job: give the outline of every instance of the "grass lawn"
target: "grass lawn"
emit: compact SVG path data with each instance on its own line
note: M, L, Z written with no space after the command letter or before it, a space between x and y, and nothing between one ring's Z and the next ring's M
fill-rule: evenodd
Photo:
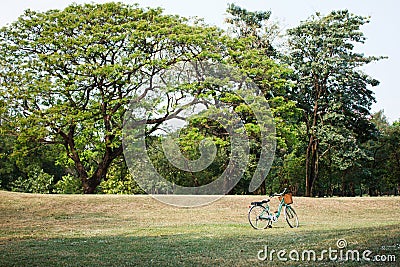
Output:
M260 196L226 196L210 205L198 208L177 208L160 203L149 196L103 195L45 195L16 193L0 191L0 266L400 266L400 197L314 198L295 197L293 206L297 211L301 227L292 230L281 217L273 228L259 231L252 229L247 220L248 203L261 199ZM308 251L314 250L318 259L323 251L331 249L339 252L332 251L331 258L348 252L358 250L361 261L329 260L328 251L324 254L322 261L314 260ZM263 256L266 246L268 255L272 255L272 260L259 261L257 254ZM338 239L345 239L348 246L340 250L337 246ZM369 249L372 253L367 255L370 261L363 260L361 254ZM284 250L280 256L289 260L280 262L275 251ZM387 260L383 262L372 261L378 259ZM300 258L296 262L296 250ZM277 205L278 201L274 199L273 206ZM302 260L303 251L306 259Z

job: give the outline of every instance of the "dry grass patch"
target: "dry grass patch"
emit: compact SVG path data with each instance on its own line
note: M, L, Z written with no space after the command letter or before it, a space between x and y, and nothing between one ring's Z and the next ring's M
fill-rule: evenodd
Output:
M177 208L160 203L148 196L106 195L44 195L15 193L0 191L0 266L179 266L201 266L214 265L231 266L266 265L257 259L257 252L266 245L279 249L309 249L322 250L335 245L338 239L345 238L352 249L369 249L383 253L382 246L400 245L400 197L354 198L310 198L294 197L294 206L299 216L300 228L291 230L282 217L273 228L261 231L253 230L247 220L247 213L250 202L263 199L259 196L226 196L210 205L197 208ZM348 263L349 266L371 266L369 262ZM288 265L293 267L293 262L274 262L272 266ZM316 266L315 262L302 262L303 266ZM400 261L399 249L389 252L397 255ZM325 262L323 266L335 266L335 263ZM271 203L273 207L279 204L275 198Z

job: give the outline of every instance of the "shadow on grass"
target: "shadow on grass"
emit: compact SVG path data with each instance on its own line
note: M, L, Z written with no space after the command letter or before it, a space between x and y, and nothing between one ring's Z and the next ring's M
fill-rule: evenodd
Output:
M340 230L292 231L288 228L282 229L277 229L278 234L272 229L260 231L253 230L246 227L228 226L203 229L201 225L198 232L188 231L184 229L180 232L169 229L167 234L149 235L154 233L143 229L140 235L130 234L123 236L102 236L75 238L57 238L36 240L32 239L15 240L0 243L0 266L339 266L398 266L400 259L400 231L396 225L381 228L373 227L369 228ZM286 249L286 258L290 250L297 250L300 254L304 250L315 250L318 258L322 250L337 249L336 240L345 238L348 246L344 249L362 251L367 249L372 251L374 255L395 255L397 262L385 262L351 261L331 262L326 254L325 260L321 261L311 259L302 261L300 256L300 261L279 261L275 252L272 261L260 261L257 257L258 252L268 246L268 251Z

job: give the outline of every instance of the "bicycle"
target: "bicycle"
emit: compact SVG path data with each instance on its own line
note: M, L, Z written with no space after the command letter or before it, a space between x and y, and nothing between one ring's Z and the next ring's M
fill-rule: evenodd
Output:
M288 224L291 228L297 228L299 225L298 217L294 209L290 206L293 202L291 193L286 193L286 187L283 192L279 194L275 193L271 195L268 199L265 199L259 202L251 202L251 206L249 208L248 215L249 223L253 228L258 230L267 228L272 227L272 223L277 222L280 215L281 215L282 209L286 220ZM272 198L277 196L279 197L280 203L277 212L271 214L269 205L268 204Z

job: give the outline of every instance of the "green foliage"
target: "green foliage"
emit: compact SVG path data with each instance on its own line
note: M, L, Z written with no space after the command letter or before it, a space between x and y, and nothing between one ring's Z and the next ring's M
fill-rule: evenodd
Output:
M283 159L286 153L291 153L298 142L298 124L300 116L300 109L297 108L295 100L291 101L287 96L287 90L290 85L286 78L292 72L288 67L280 62L280 56L272 45L274 39L278 34L279 25L270 21L270 12L256 12L248 11L232 4L228 7L227 11L231 16L226 21L232 25L230 31L234 33L235 39L231 46L231 64L235 65L254 82L262 92L270 106L270 110L274 118L277 146L274 163L267 181L270 187L274 183L281 185L284 183L284 179L279 174L282 169ZM235 100L233 104L237 105L234 110L239 113L245 123L245 127L250 136L250 140L251 152L249 169L244 178L237 187L245 187L251 177L251 172L255 170L260 154L261 146L259 132L254 115L246 105L240 104ZM264 183L260 189L260 193L265 193L265 186ZM243 192L239 188L238 192Z
M300 135L301 131L299 123L301 116L301 109L299 109L294 101L287 101L283 96L278 96L270 99L269 102L270 108L273 115L276 129L277 146L279 151L281 154L290 153L298 143L298 139Z
M319 162L323 155L337 155L335 163L341 170L345 170L353 166L353 162L364 155L359 146L360 142L364 142L370 138L374 130L373 126L369 121L371 104L375 101L370 86L377 86L379 82L360 71L361 66L378 60L383 57L368 57L353 50L356 43L364 43L365 39L360 27L369 22L368 18L352 14L346 10L341 11L333 11L324 17L318 13L294 28L288 31L289 39L290 53L286 59L293 69L293 85L288 94L300 107L304 115L303 120L307 128L305 139L308 143L306 149L306 195L312 195L313 185L319 175Z
M52 192L54 178L51 174L46 173L41 169L35 166L30 167L26 177L20 177L16 180L11 183L11 191L21 192L36 193L41 193L43 194Z
M8 122L8 130L26 142L54 144L62 144L64 149L62 162L70 164L66 158L73 162L75 172L82 182L83 192L92 194L105 178L109 167L115 159L122 155L121 133L127 104L132 100L142 101L144 105L155 107L160 118L179 107L177 93L192 94L193 90L168 91L166 87L156 94L163 97L145 99L148 92L156 89L144 90L154 76L178 62L219 57L218 48L220 36L220 30L195 23L189 24L186 19L175 16L163 15L161 9L142 9L135 6L118 3L72 5L63 10L51 10L43 13L28 10L15 22L0 30L0 60L3 66L0 71L0 101L5 104L12 118ZM168 106L163 106L165 98L171 100Z
M23 192L50 193L107 193L130 194L143 193L134 180L140 173L130 173L122 156L122 137L123 119L131 99L152 111L147 119L147 147L155 168L174 185L195 186L207 184L219 177L228 164L231 155L230 140L224 127L205 116L193 116L175 139L183 156L193 161L202 156L198 147L209 145L204 140L212 140L217 148L215 161L201 172L185 172L172 165L163 153L161 144L164 137L155 133L162 123L179 114L187 99L194 99L207 102L210 106L224 104L228 113L237 112L248 134L250 147L250 162L243 178L231 193L247 194L249 184L260 157L262 128L257 122L253 109L235 91L228 88L226 80L216 78L175 85L176 75L171 75L170 80L163 88L149 87L159 73L167 72L179 62L222 62L250 78L267 100L274 118L277 148L274 162L266 182L257 193L276 191L287 185L298 194L334 195L377 194L400 191L400 122L389 124L381 112L371 118L370 107L375 100L371 87L380 83L363 72L362 67L383 57L370 57L355 51L355 46L365 42L362 26L369 22L369 18L355 15L346 10L329 12L325 17L318 13L288 31L288 54L282 55L272 45L279 32L279 25L270 21L271 11L249 11L233 4L227 7L229 28L226 35L222 30L180 17L163 14L161 9L145 9L121 3L71 5L64 9L39 12L28 10L13 23L0 29L0 169L0 188ZM171 186L164 184L158 189L164 192L171 192ZM156 187L152 184L147 184L150 192Z
M260 11L252 12L232 4L228 6L227 12L231 15L225 20L231 25L229 29L234 38L226 41L229 49L229 63L238 68L246 75L251 78L254 83L260 88L266 97L282 95L287 82L285 78L290 72L288 68L281 64L276 60L278 56L276 50L271 44L278 34L278 24L270 22L270 11Z
M16 165L15 160L11 156L13 152L14 138L8 136L2 135L0 138L0 188L9 189L9 184L20 176L20 173Z
M71 194L82 193L82 186L81 182L78 177L76 177L70 174L69 174L62 176L61 180L58 181L54 186L54 193L65 194Z
M381 194L384 192L388 193L390 191L399 195L400 187L400 126L398 122L395 122L391 125L384 116L383 111L380 111L373 115L373 119L372 120L379 130L379 132L376 138L369 140L365 145L365 147L371 160L363 165L366 173L365 178L365 184L367 184L369 189L369 194L374 195Z
M99 189L101 193L110 194L143 194L144 192L137 184L133 178L131 174L127 174L126 176L122 177L117 176L113 176L104 181L100 184Z
M103 180L99 186L99 193L110 194L142 194L145 192L138 185L132 175L128 170L126 165L124 159L119 159L111 166L107 175L107 179Z
M231 3L226 10L231 16L225 19L225 21L233 26L230 29L237 37L246 39L251 40L251 47L255 47L259 49L264 49L270 54L274 53L274 50L270 43L271 43L271 38L272 33L276 33L271 29L276 29L272 27L268 27L268 23L271 15L271 11L258 11L252 12L242 8Z
M188 127L181 130L179 137L175 140L179 145L180 151L185 158L192 160L198 159L200 155L199 146L202 145L201 141L208 139L213 141L217 147L217 154L213 162L204 170L198 172L181 170L172 165L165 156L161 143L162 137L154 139L148 141L148 152L157 171L171 183L183 186L199 186L207 184L213 181L219 177L225 169L229 161L229 147L230 143L224 138L215 134L213 131L217 131L223 128L216 123L208 120L207 125L210 127L202 127L205 124L193 124ZM165 185L163 190L167 192L172 189ZM153 185L149 185L147 189L151 189ZM199 125L202 129L197 128Z

